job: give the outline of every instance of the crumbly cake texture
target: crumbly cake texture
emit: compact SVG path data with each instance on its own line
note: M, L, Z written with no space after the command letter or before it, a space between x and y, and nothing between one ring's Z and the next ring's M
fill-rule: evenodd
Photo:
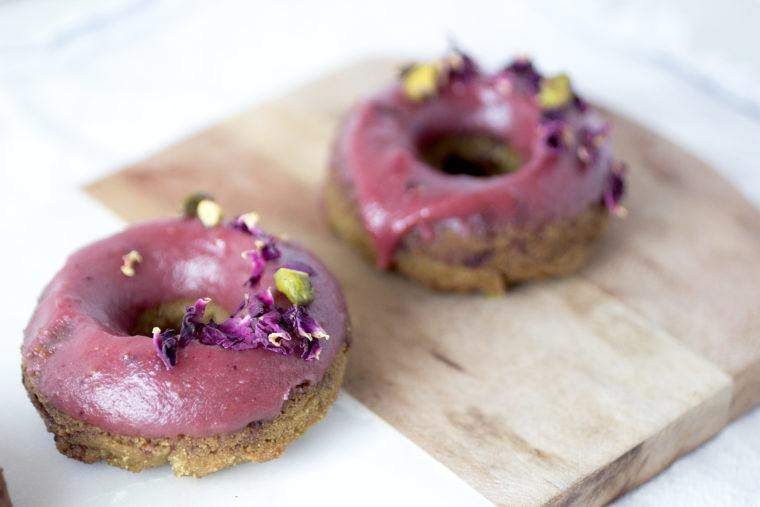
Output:
M8 489L3 476L3 471L0 467L0 507L12 507L9 495Z
M175 475L200 477L243 462L263 462L279 457L290 443L300 437L310 427L322 419L337 396L346 367L348 352L347 345L336 356L320 382L310 386L298 386L292 390L279 416L271 421L256 421L237 432L206 437L147 438L112 434L75 418L56 409L36 391L33 378L23 371L23 382L33 403L42 417L49 432L53 433L57 448L64 455L88 463L104 461L111 465L135 472L169 463Z
M594 242L605 229L610 215L602 204L594 203L578 215L536 227L524 228L511 225L493 226L487 234L464 235L445 229L428 240L413 231L403 237L394 255L392 267L402 274L436 290L462 292L480 292L488 294L501 294L515 284L525 281L569 274L577 270L591 253ZM369 235L365 229L348 183L343 181L337 170L330 170L325 193L328 220L336 233L360 250L371 262L375 262L377 253Z

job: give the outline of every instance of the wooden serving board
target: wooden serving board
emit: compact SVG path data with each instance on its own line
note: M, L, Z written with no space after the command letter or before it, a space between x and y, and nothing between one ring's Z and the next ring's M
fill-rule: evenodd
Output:
M612 114L617 153L631 165L627 219L614 221L588 265L578 276L523 286L502 297L438 294L393 274L378 272L328 230L321 207L321 191L331 139L341 115L354 100L395 76L395 62L375 59L350 66L280 98L252 108L88 187L90 193L130 221L175 214L180 200L192 190L211 190L230 215L256 209L268 229L289 235L316 252L339 278L347 296L356 336L344 388L494 502L505 505L560 504L602 504L648 479L677 458L711 437L730 420L760 402L760 214L740 194L703 163L640 126Z

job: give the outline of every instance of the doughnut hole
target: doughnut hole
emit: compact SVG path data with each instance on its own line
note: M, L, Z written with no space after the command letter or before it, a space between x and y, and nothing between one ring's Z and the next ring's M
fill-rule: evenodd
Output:
M129 335L139 335L151 337L153 327L158 327L163 330L168 329L173 329L179 332L186 307L192 305L196 299L184 299L171 302L163 303L139 311L133 323L129 328ZM231 313L212 301L207 305L203 320L204 323L208 323L212 319L218 323L226 319Z
M417 143L419 157L431 167L443 173L453 175L467 175L477 177L491 177L511 173L517 171L523 163L523 158L519 152L511 146L507 140L483 133L457 132L422 136Z

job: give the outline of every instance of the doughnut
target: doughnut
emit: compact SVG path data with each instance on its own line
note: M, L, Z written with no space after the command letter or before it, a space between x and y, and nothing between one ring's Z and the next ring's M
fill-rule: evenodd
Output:
M623 215L624 165L613 157L607 122L572 89L568 76L542 77L527 58L517 59L496 73L484 73L470 56L455 50L440 60L406 67L397 82L353 106L341 124L332 151L325 192L327 218L335 231L382 269L393 269L434 289L500 293L519 282L574 272L587 258L597 237L605 229L610 214Z
M316 257L298 245L265 233L256 224L252 213L222 223L217 204L205 197L197 202L197 215L142 223L76 251L44 290L24 334L22 350L22 381L62 454L89 463L101 461L132 471L170 463L176 475L202 476L247 461L261 462L278 457L286 446L322 418L335 399L343 378L350 339L346 305L338 283Z
M4 480L2 468L0 468L0 507L11 507L12 505L9 495L8 489Z

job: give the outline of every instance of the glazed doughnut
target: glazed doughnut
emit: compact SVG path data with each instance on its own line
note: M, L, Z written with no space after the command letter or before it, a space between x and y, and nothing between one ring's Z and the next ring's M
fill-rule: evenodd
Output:
M295 244L276 239L256 227L250 213L226 225L208 218L199 204L200 218L171 219L140 224L75 252L44 290L26 331L22 351L23 382L62 454L87 462L103 461L133 471L170 462L176 475L201 476L244 461L263 461L277 457L285 447L324 415L336 397L344 372L349 342L348 318L342 293L335 279L313 255Z
M456 51L440 61L407 67L399 81L356 105L343 121L333 149L326 191L328 219L338 234L359 248L382 269L392 268L431 287L443 290L501 292L515 282L570 273L578 268L605 227L610 212L623 213L619 203L624 191L623 166L613 158L607 122L573 91L565 75L544 79L527 59L519 59L494 74L483 73L471 58Z
M7 487L4 479L3 474L2 468L0 468L0 507L12 507L12 505Z

